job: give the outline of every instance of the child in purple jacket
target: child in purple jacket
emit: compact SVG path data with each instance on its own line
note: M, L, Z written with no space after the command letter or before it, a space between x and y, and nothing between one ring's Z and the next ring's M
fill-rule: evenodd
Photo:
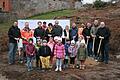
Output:
M68 51L70 54L70 64L72 67L73 69L75 66L75 61L77 53L77 48L75 44L75 41L73 39L71 42L70 48L69 46Z

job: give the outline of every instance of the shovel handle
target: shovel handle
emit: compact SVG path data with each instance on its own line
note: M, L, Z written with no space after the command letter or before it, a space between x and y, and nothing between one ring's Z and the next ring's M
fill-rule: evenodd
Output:
M103 39L101 37L100 41L97 53L99 53L101 45Z

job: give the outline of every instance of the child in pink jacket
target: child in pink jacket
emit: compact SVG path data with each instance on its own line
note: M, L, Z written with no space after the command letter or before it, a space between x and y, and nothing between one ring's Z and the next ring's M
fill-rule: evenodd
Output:
M63 44L62 43L62 38L58 38L58 42L55 46L54 50L54 54L56 58L56 67L55 71L59 71L57 70L62 71L62 61L64 57L65 53L65 49Z

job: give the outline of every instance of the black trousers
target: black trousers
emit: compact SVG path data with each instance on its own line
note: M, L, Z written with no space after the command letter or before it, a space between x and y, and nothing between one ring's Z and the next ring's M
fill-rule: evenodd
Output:
M77 57L70 57L70 64L75 64L75 58Z

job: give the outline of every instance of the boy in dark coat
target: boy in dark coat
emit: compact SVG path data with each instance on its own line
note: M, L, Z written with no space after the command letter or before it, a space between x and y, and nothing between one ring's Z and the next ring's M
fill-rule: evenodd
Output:
M43 40L43 46L41 46L41 48L39 50L39 54L42 65L42 69L49 69L50 61L51 50L49 46L47 46L47 40Z

